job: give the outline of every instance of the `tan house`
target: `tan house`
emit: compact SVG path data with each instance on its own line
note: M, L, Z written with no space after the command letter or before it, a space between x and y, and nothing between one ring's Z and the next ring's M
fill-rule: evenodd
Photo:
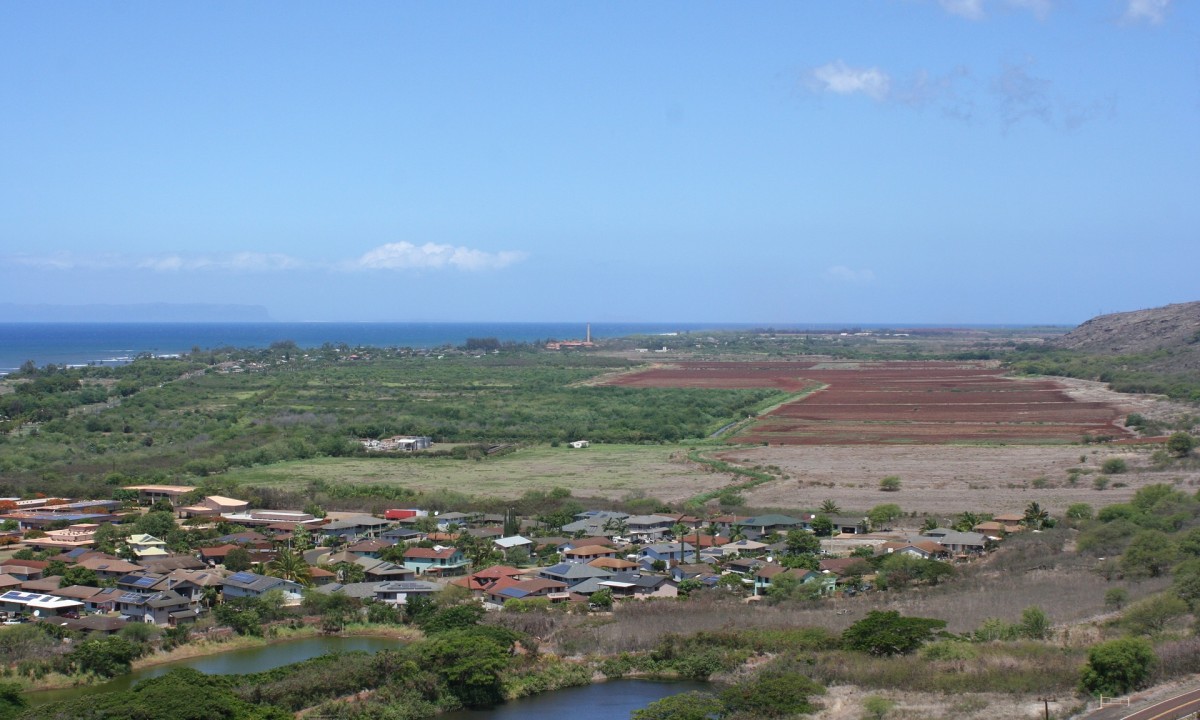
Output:
M185 496L195 491L196 487L190 486L164 485L137 485L135 486L127 486L123 489L135 491L139 494L139 502L146 504L152 504L160 500L166 500L175 507L181 504Z

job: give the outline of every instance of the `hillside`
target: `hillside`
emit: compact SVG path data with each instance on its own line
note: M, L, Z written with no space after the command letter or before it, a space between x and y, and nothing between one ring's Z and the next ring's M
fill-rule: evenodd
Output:
M1200 302L1188 302L1150 309L1104 315L1089 320L1052 343L1056 347L1100 355L1150 355L1144 363L1138 363L1141 369L1172 373L1200 370Z

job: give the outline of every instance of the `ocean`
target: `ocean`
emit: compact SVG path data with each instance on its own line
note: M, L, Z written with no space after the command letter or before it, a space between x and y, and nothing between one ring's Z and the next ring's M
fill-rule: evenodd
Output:
M219 347L266 347L273 342L291 340L301 347L318 347L327 342L335 344L424 348L464 344L468 337L494 337L502 341L524 342L552 339L584 339L587 323L302 323L270 322L262 323L0 323L0 373L11 372L30 359L37 365L121 364L140 354L169 355ZM591 323L592 338L609 338L640 334L652 335L717 329L750 328L753 324L709 323Z

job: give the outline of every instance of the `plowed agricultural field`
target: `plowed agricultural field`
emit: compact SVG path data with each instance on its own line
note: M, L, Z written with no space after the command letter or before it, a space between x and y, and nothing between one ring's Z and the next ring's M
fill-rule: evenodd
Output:
M679 362L617 377L609 383L635 387L739 388L770 387L792 392L825 385L822 389L773 409L730 440L734 442L780 445L989 442L1016 443L1077 442L1083 435L1127 436L1127 432L1115 422L1122 412L1110 403L1075 401L1057 381L1007 378L1001 370L982 363L960 362Z

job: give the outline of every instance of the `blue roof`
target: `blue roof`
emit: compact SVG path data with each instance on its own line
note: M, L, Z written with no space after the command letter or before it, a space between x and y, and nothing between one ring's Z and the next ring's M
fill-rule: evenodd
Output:
M228 578L228 580L237 583L252 583L259 579L262 576L249 572L238 572Z

